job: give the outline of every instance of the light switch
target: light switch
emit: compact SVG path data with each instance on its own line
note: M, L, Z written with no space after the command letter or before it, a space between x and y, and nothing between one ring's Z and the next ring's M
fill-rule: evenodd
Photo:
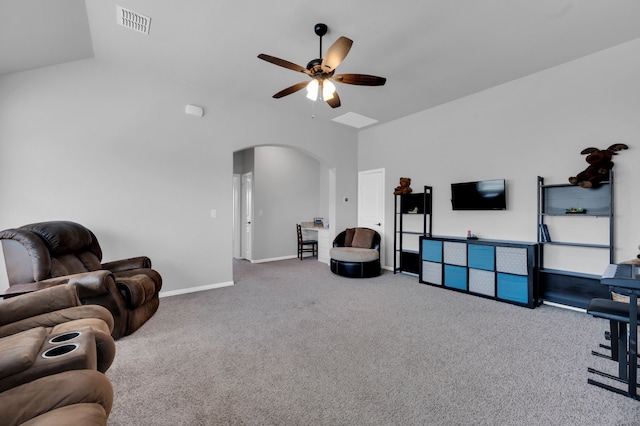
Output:
M217 209L211 209L210 215L211 213L211 218L216 218L217 216Z

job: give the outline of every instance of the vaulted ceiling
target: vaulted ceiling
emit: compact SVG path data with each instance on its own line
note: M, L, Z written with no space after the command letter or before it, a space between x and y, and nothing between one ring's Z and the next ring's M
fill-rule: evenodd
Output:
M29 69L90 58L141 72L160 73L180 83L198 87L217 98L228 99L231 108L238 101L264 104L269 108L277 108L294 119L313 114L318 118L328 120L350 112L366 116L384 123L614 46L640 37L640 1L633 0L362 0L310 2L291 0L43 0L0 0L0 76ZM387 84L381 88L336 84L343 105L334 109L321 102L312 105L303 91L275 100L272 95L284 88L308 79L306 75L259 60L256 55L264 53L304 66L319 55L319 40L313 30L315 23L328 24L329 32L323 39L323 52L340 36L350 37L354 42L350 52L338 69L339 73L362 73L387 77ZM145 35L117 25L116 4L152 18L149 34Z

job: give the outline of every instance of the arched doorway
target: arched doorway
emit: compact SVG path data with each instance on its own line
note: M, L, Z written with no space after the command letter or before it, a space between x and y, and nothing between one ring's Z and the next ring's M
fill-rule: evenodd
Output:
M329 225L335 221L335 181L335 170L302 150L291 147L270 145L253 147L234 152L233 166L234 180L234 215L233 246L234 258L244 259L254 263L292 258L296 257L297 247L295 224L304 221L311 221L321 216ZM250 201L243 195L243 178L251 173ZM251 244L248 249L242 245Z

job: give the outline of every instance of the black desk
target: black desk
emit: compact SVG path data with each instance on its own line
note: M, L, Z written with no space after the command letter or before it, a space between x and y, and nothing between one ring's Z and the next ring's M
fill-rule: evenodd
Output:
M628 396L637 399L637 352L638 308L637 301L640 294L640 265L632 264L624 264L618 265L612 264L607 267L602 276L601 280L601 284L609 286L610 291L629 296L629 340L628 383ZM624 354L619 354L619 357L624 357Z

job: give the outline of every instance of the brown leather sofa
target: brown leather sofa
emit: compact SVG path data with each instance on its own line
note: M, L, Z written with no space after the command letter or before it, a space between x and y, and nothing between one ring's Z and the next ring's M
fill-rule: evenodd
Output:
M151 262L148 257L142 256L110 262L102 263L102 251L95 235L88 229L77 223L66 221L52 221L31 224L12 229L1 231L0 235L10 287L6 295L20 294L67 283L77 285L82 304L95 304L103 306L110 311L114 319L113 338L118 338L132 333L145 323L157 311L159 304L159 292L162 286L162 279L159 273L151 268Z
M110 382L104 374L91 370L72 370L41 378L10 389L0 393L0 421L2 425L7 426L27 425L32 426L106 425L108 416L111 410L113 402L113 390Z
M10 298L0 301L0 347L6 347L5 351L0 351L0 369L3 360L7 360L6 352L14 350L17 345L25 346L21 338L38 336L40 347L44 347L45 340L55 339L59 342L49 343L49 347L56 346L65 342L74 343L81 340L87 341L71 334L78 333L92 334L89 341L94 342L96 348L91 350L96 355L95 367L98 371L105 372L110 366L115 356L115 343L111 335L114 323L111 314L106 308L96 305L82 305L78 297L77 288L69 284L65 284ZM36 333L29 331L34 329L41 330ZM10 335L14 338L9 340Z
M115 355L115 343L111 335L114 323L111 314L106 308L96 305L82 305L78 296L78 288L71 284L63 284L0 301L0 425L51 425L88 424L105 425L113 400L113 391L110 383L103 373L110 367Z
M110 334L113 321L110 314L105 308L96 305L86 306L81 305L77 295L76 288L70 285L62 285L0 301L0 379L0 392L40 378L65 371L86 369L104 372L109 368L115 356L115 343Z

